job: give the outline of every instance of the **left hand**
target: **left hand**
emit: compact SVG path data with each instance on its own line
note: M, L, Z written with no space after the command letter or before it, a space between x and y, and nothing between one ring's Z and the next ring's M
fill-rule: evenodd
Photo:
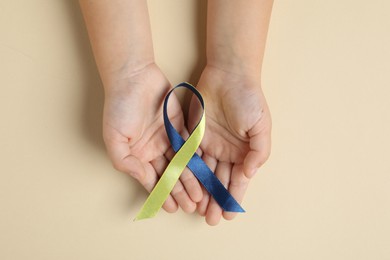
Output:
M199 81L197 88L202 94L205 102L206 116L206 128L204 137L201 144L202 158L236 200L241 203L251 177L256 173L258 169L269 157L271 144L271 116L260 85L260 80L246 75L240 75L226 72L215 67L206 66ZM222 216L228 220L233 219L237 213L224 212L212 197L204 190L203 200L196 206L199 214L206 217L206 222L210 225L218 224ZM193 98L190 105L189 124L189 129L193 129L201 114L192 111L200 111L197 100Z

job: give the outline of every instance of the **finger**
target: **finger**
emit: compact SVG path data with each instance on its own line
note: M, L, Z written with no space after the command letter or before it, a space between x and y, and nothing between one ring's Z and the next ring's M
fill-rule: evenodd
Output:
M232 169L231 179L230 180L229 187L229 191L231 195L235 198L237 202L241 204L242 201L248 186L249 182L250 179L246 177L243 171L243 166L241 165L234 165ZM235 212L225 212L227 211L223 212L223 217L227 220L231 220L238 214Z
M206 189L202 186L203 193L203 197L201 201L197 204L197 211L201 216L205 216L206 215L207 207L209 203L210 197L210 195ZM203 154L202 158L203 160L213 173L214 173L217 165L217 160L214 158L206 154Z
M191 213L195 211L196 207L196 204L191 199L188 195L184 188L183 184L178 180L175 185L171 192L171 194L174 199L179 205L183 210L183 211L187 213ZM161 170L158 172L163 172L166 168L169 162L166 158L165 155L164 157L160 157L161 163L160 161L160 166Z
M184 212L189 213L193 213L196 209L196 203L191 200L191 199L186 192L184 187L180 181L178 181L171 192L172 195L176 201L183 210Z
M209 225L214 226L218 224L219 223L222 216L223 211L222 209L215 200L214 198L211 198L207 209L206 216L206 221ZM232 167L230 163L220 161L217 165L215 173L217 178L220 180L223 185L227 188L229 184Z
M200 216L205 216L206 214L206 213L210 198L210 195L207 190L203 187L202 188L203 196L201 201L197 203L197 211Z
M263 131L253 136L250 136L250 150L246 156L244 160L244 172L247 178L253 177L261 165L263 165L269 157L271 148L271 136L270 131L266 130L268 131Z
M186 192L194 203L198 202L202 200L203 194L200 183L198 181L191 171L186 167L180 176L180 181L184 187ZM174 154L174 152L172 148L166 152L166 157L169 161L173 158Z
M129 148L128 139L123 137L112 134L111 139L105 139L105 142L108 154L115 169L124 173L126 173L138 180L140 180L144 178L145 171L142 164L136 157L132 156Z
M160 178L165 169L167 164L166 160L167 159L163 156L160 157L155 159L156 160L151 161L151 164L155 171ZM178 207L177 203L174 199L170 193L168 197L166 200L163 205L163 209L169 213L172 213L177 211ZM153 188L155 185L152 186L152 187Z
M115 135L111 135L112 139L106 139L105 141L108 153L111 160L115 169L122 172L126 173L138 180L143 187L150 193L154 187L157 182L158 178L157 171L149 167L145 168L143 164L139 159L132 155L130 155L130 150L127 139ZM173 212L177 211L177 203L173 199L168 197L167 201L164 204L163 208L168 212Z
M144 168L146 172L145 176L146 177L139 181L145 188L150 194L157 183L159 178L157 173L153 166L151 164L147 163ZM178 207L177 204L174 199L173 199L170 195L165 202L164 201L163 207L168 213L172 213L177 211Z

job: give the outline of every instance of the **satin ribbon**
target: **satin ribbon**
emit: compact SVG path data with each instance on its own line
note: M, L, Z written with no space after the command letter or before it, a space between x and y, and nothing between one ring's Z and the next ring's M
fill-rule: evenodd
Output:
M224 211L235 212L245 212L243 209L227 190L206 164L196 153L196 151L200 144L204 134L205 128L205 108L203 99L200 93L191 84L183 82L169 91L164 101L163 112L165 129L173 149L176 153L162 175L160 179L152 191L135 219L138 220L154 217L158 212L169 195L186 166L192 171L195 176L221 207ZM203 108L203 112L200 120L186 141L181 136L173 126L168 117L167 107L169 98L173 91L180 87L184 87L192 91L198 98Z

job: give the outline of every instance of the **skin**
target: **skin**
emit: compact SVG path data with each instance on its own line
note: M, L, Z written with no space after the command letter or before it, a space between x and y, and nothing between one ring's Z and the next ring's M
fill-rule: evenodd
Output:
M206 105L206 130L201 145L203 153L202 158L238 202L242 201L250 180L254 176L258 169L269 157L271 144L271 120L270 113L259 82L249 79L245 76L235 75L211 67L205 69L197 87L203 96ZM217 203L204 191L203 199L198 204L197 210L199 214L206 217L206 222L210 225L217 225L222 216L229 221L235 217L236 213L223 212ZM199 115L190 114L190 126L194 124ZM197 111L193 106L198 106L197 101L193 100L190 107L190 111Z
M269 157L271 146L271 119L270 112L261 87L261 70L268 27L273 1L266 0L231 1L220 0L208 0L207 45L207 63L196 88L202 93L206 106L206 129L204 138L201 145L204 160L239 203L242 201L250 180ZM206 217L206 222L210 225L218 224L222 216L228 220L234 219L236 213L224 212L205 190L203 198L198 204L197 210L199 214ZM192 100L189 117L189 129L193 128L199 115L193 111L199 111L197 102Z
M86 24L97 65L103 82L105 93L103 125L103 136L109 156L115 168L120 171L128 174L136 179L150 192L163 172L174 153L171 148L164 129L162 110L163 100L171 85L154 61L154 57L149 18L146 1L142 0L127 0L93 1L81 0L80 3ZM175 212L179 206L187 213L196 211L196 203L202 199L202 190L197 180L187 168L181 176L163 207L168 212ZM184 137L188 136L184 123L182 111L179 103L173 94L169 104L169 114L171 122Z
M261 69L268 26L273 0L252 0L242 1L208 0L207 46L207 63L197 86L206 103L206 130L199 154L225 186L238 201L242 201L250 180L269 156L271 143L271 119L268 107L261 88ZM134 177L150 192L174 154L169 143L163 126L162 111L162 102L171 85L155 63L154 58L147 4L145 0L125 0L97 1L79 0L81 5L95 57L105 90L105 99L103 125L103 135L107 150L115 168ZM201 187L191 172L186 169L163 207L167 212L175 212L179 206L186 212L198 211L210 226L218 224L222 216L229 221L237 214L224 212L212 198ZM185 138L188 134L179 103L173 94L169 104L169 117L174 126ZM197 101L191 100L188 128L192 130L199 118Z

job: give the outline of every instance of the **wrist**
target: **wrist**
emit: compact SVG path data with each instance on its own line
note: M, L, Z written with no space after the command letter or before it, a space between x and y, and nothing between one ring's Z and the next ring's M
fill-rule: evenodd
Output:
M105 91L108 92L112 91L116 89L124 87L130 81L138 75L144 72L150 68L157 66L152 56L151 58L138 59L134 59L124 62L122 66L118 66L119 69L111 70L100 71L100 73Z
M207 61L205 68L203 72L204 74L208 74L209 76L218 78L224 81L232 82L233 81L247 81L259 83L261 80L261 67L255 66L251 66L248 64L243 64L239 62L235 63L222 63L211 61Z
M262 66L260 61L253 57L246 57L240 56L235 53L221 53L221 52L217 54L208 52L207 59L207 66L212 67L233 74L250 77L260 77L261 73Z
M255 89L261 87L261 78L260 73L250 73L247 71L240 71L240 73L230 70L226 70L223 68L217 67L213 65L207 64L202 73L199 83L203 88L212 89L215 91L219 91L225 89L239 86L240 88Z

